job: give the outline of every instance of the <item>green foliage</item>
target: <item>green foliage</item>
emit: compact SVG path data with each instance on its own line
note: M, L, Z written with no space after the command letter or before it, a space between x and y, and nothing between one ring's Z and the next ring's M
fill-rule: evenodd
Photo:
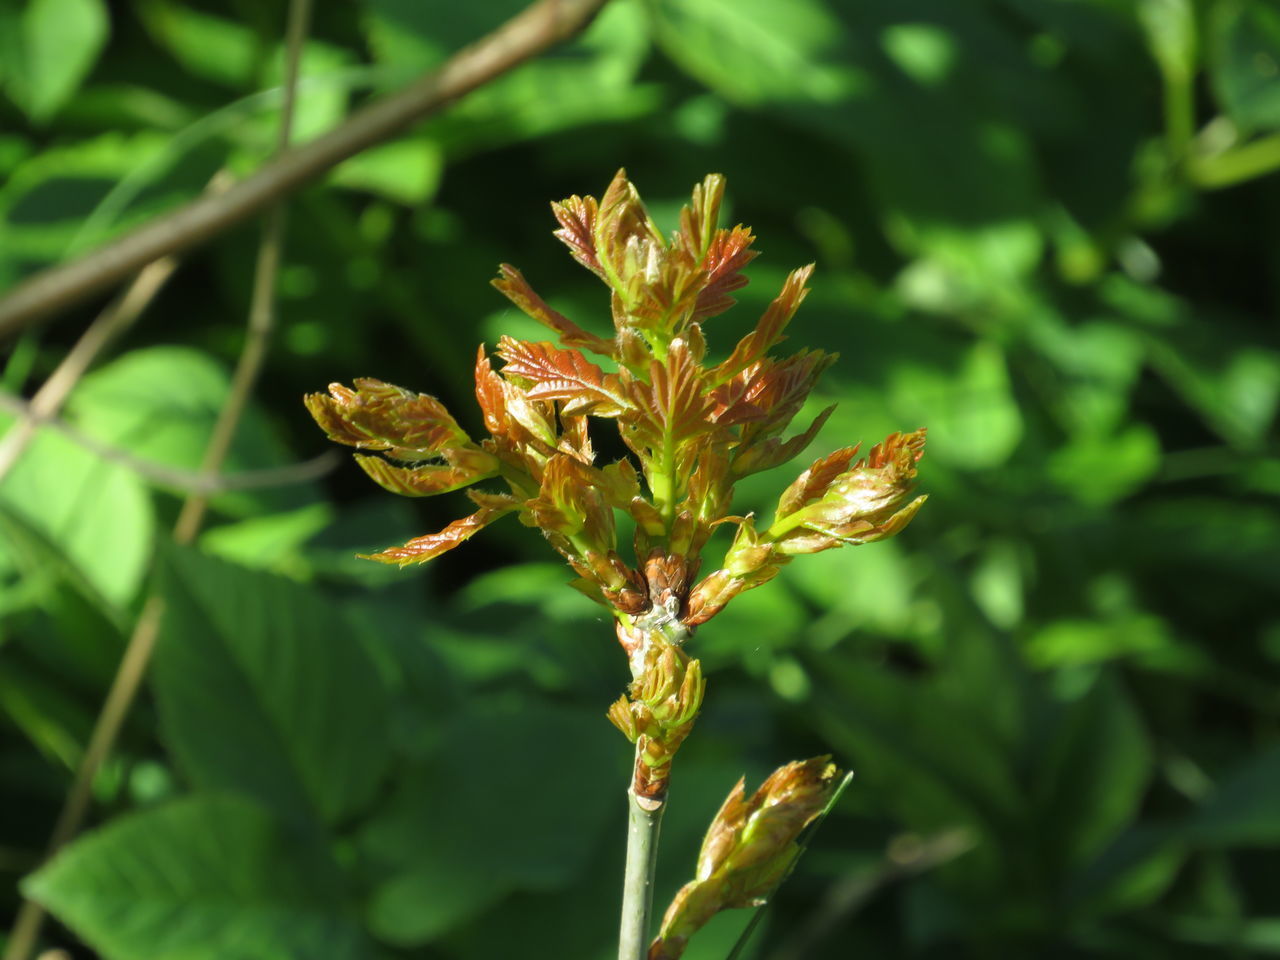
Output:
M476 343L532 366L498 335L550 341L546 320L571 316L584 350L613 336L607 302L551 239L546 199L599 188L625 163L664 237L674 233L689 184L716 170L728 181L721 223L750 223L763 240L732 311L706 319L707 366L724 363L784 286L787 266L816 261L809 294L775 352L840 352L796 422L798 430L838 402L813 439L814 457L921 425L930 429L918 490L930 503L897 539L803 558L702 626L687 648L709 680L698 729L675 767L656 901L664 904L686 880L703 832L737 776L757 784L781 759L829 752L856 777L759 931L757 956L1198 958L1275 952L1280 624L1273 598L1280 583L1280 340L1275 331L1278 3L1270 1L807 0L803 3L614 0L583 36L291 196L278 327L264 380L232 446L228 473L288 466L326 448L298 401L303 392L365 376L439 396L468 438L488 435L471 401ZM381 492L347 464L319 482L220 491L196 548L166 546L182 489L44 428L0 486L0 911L10 913L19 882L57 918L42 945L133 958L609 957L614 954L627 755L603 714L628 680L607 618L512 518L414 573L354 559L463 514L462 493L408 501ZM248 173L269 151L279 119L283 4L174 0L111 5L85 0L0 1L0 289L200 193L217 169ZM174 470L196 470L243 340L255 234L244 226L191 253L147 313L83 378L60 416L90 441ZM300 138L334 127L370 93L394 89L518 9L520 4L319 3L303 76ZM95 787L91 828L45 867L38 859L144 596L156 588L169 609L148 683ZM101 305L94 303L15 343L2 356L4 391L31 396ZM737 479L733 510L762 530L805 462ZM713 920L686 957L723 960L746 917ZM485 283L506 260L546 299L542 313L507 274L509 303ZM701 577L735 549L733 524L709 531ZM572 373L611 384L618 364L593 353ZM627 456L622 445L592 434L601 464ZM636 522L618 513L615 538L630 544ZM932 861L938 837L966 838Z
M330 866L321 862L264 809L242 798L196 794L169 804L125 817L62 854L25 883L25 892L52 907L108 960L146 955L158 958L265 958L285 956L321 956L353 960L372 955Z

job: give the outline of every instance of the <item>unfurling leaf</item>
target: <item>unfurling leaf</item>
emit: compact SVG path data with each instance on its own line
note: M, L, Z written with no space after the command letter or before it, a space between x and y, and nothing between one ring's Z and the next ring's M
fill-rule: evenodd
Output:
M501 516L518 508L520 502L513 497L485 495L473 499L481 501L480 509L471 515L455 521L439 532L415 538L399 547L393 547L371 555L359 555L364 559L402 566L425 562L448 551L466 540Z
M740 271L756 256L756 252L749 249L755 238L748 228L737 226L730 230L721 230L717 232L705 256L701 265L706 278L705 285L698 295L694 311L694 319L702 320L721 314L734 305L736 301L730 294L748 284L748 279Z
M698 859L696 878L679 890L664 916L660 932L649 950L649 960L676 960L683 954L689 938L721 910L761 906L785 877L801 851L796 839L823 811L838 789L842 774L827 756L790 763L772 773L749 799L745 799L743 779L738 782L715 817L705 837Z
M364 449L387 451L399 460L425 460L437 456L447 449L470 444L470 439L436 397L420 394L371 378L355 379L355 391L336 383L329 386L329 395L316 393L305 396L305 404L317 422L333 441Z
M925 429L906 434L894 434L872 448L867 457L847 467L857 448L846 448L816 462L782 494L775 521L767 533L781 553L789 555L817 552L845 543L866 543L885 538L904 528L924 501L922 497L908 503L907 499L915 484L916 464L923 454Z
M696 261L702 261L711 246L718 224L725 186L724 176L717 174L710 174L698 185L693 188L691 202L680 211L680 230L673 240L679 245Z
M525 392L530 399L566 401L561 414L575 415L589 412L600 417L618 416L628 408L628 401L622 394L622 388L617 375L605 373L576 350L562 350L547 342L526 342L503 336L499 341L497 353L506 363L502 375L518 378L532 384Z
M500 276L491 281L492 285L501 292L527 315L556 332L565 346L584 348L606 356L613 354L613 341L590 334L561 314L548 306L542 298L533 290L519 270L508 264L501 264L499 268Z
M561 202L552 202L551 207L554 215L562 227L553 234L567 245L575 260L604 279L604 274L596 250L595 227L598 216L598 204L593 196L584 198L574 195Z
M795 270L789 275L779 296L773 300L754 330L739 342L730 356L710 373L711 380L716 383L724 382L765 357L770 349L783 339L782 333L809 292L807 284L815 265L810 264Z

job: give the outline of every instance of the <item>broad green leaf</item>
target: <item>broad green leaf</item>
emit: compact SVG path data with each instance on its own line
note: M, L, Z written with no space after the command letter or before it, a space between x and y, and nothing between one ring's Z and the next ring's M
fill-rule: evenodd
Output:
M995 830L1015 810L1020 792L1011 759L990 735L982 710L930 685L926 679L907 679L879 666L826 655L814 658L815 704L818 726L856 769L861 788L881 792L881 802L892 805L894 815L915 829L936 829L966 824Z
M782 6L765 0L663 0L653 5L656 18L655 35L664 52L683 70L733 101L744 104L798 101L830 102L844 98L865 83L860 73L832 54L841 41L842 27L819 0L793 0Z
M363 23L370 47L378 61L396 69L406 76L435 67L450 54L494 29L524 7L518 0L495 0L489 3L446 7L442 3L416 0L368 0L363 9Z
M250 85L257 60L261 53L258 38L250 27L170 0L138 0L137 13L153 39L170 53L184 69L197 76L235 88L244 88Z
M863 548L850 548L828 551L808 557L804 563L794 563L784 568L781 578L823 612L822 622L809 627L810 641L824 648L849 632L860 629L901 636L910 624L915 579L913 566L896 540L889 540Z
M74 567L108 604L120 609L134 597L144 575L154 529L151 505L143 484L129 470L106 461L50 429L41 430L12 470L0 482L0 509L11 511L46 538ZM9 415L0 414L0 431L7 431L14 421Z
M59 110L76 91L97 60L108 38L110 23L106 6L101 0L27 0L19 18L0 10L0 32L12 31L18 35L7 37L0 53L4 62L0 64L0 80L7 94L38 124L46 121Z
M641 4L631 0L607 4L583 34L555 55L528 63L473 92L428 126L432 138L451 151L489 147L590 123L629 120L659 109L661 95L656 86L634 82L649 47L648 20ZM391 70L399 83L438 65L447 55L487 33L526 5L512 0L462 6L400 0L370 0L365 22L370 45L378 62Z
M989 469L1000 465L1010 456L1022 436L1022 417L1012 394L1003 351L993 341L977 341L961 355L954 370L946 370L905 360L891 371L892 406L901 415L904 428L927 426L929 430L928 455L965 470Z
M1068 884L1067 892L1074 909L1093 914L1114 914L1142 908L1159 898L1175 879L1187 856L1187 847L1174 824L1136 823L1120 834L1091 862L1074 876Z
M200 537L200 545L206 552L246 567L267 570L304 580L311 566L302 554L302 546L329 526L334 520L333 508L325 503L314 503L289 512L252 517L208 530Z
M390 761L387 691L341 607L312 588L257 571L236 567L193 551L173 549L165 554L159 588L167 606L152 673L165 741L191 779L202 787L237 791L253 796L293 820L334 823L362 808L376 794Z
M188 470L198 469L216 420L228 394L230 378L224 367L209 355L188 347L157 346L130 351L86 376L68 402L68 417L89 435L151 461ZM289 460L283 446L273 434L259 410L252 404L239 424L222 470L227 473L281 466ZM219 509L242 514L265 503L284 509L312 499L314 487L306 484L273 490L226 492L215 499Z
M309 848L265 810L241 798L198 795L120 819L72 844L23 884L26 894L45 906L107 960L279 960L323 957L327 960L362 960L373 955L333 868L321 850Z
M1025 650L1028 661L1037 668L1046 669L1081 666L1124 657L1163 652L1173 649L1174 642L1167 625L1157 617L1146 615L1132 615L1108 621L1067 618L1052 621L1036 632L1026 641Z
M1083 503L1100 505L1114 502L1134 493L1155 475L1160 468L1161 454L1159 439L1152 429L1141 423L1132 423L1116 436L1079 436L1054 452L1046 464L1047 474L1057 487Z
M1016 542L1010 540L994 539L984 547L970 578L970 590L975 601L993 625L1004 630L1011 630L1022 620L1025 600L1024 563L1022 554Z
M550 890L566 886L595 853L606 821L619 810L622 796L616 785L625 782L626 753L602 721L591 712L527 705L519 710L462 715L440 733L440 748L423 765L410 770L386 808L364 831L361 843L367 855L384 866L386 879L375 890L369 906L369 923L379 937L403 946L426 943L515 889ZM548 784L573 785L568 794Z
M431 140L416 138L399 140L366 150L336 167L331 174L331 182L343 187L367 191L408 206L414 206L426 202L434 195L442 176L444 159L438 146Z
M11 283L23 265L60 260L81 229L81 221L91 212L116 181L138 167L150 163L166 149L167 135L150 129L134 133L114 131L48 148L19 162L0 184L0 283ZM173 200L168 190L156 190L113 225L119 230L135 225Z
M1213 58L1211 78L1214 91L1225 113L1245 132L1280 128L1280 5L1272 0L1225 0L1214 7L1210 23Z
M1038 761L1032 789L1032 808L1040 826L1037 835L1042 866L1061 875L1088 862L1128 825L1138 811L1152 772L1153 752L1141 718L1123 686L1113 677L1105 673L1084 697L1066 704L1053 704L1045 712L1050 719L1030 738L1030 749Z
M1264 445L1280 405L1280 352L1254 344L1207 324L1195 324L1150 341L1152 364L1213 431L1229 443L1242 449L1257 449Z

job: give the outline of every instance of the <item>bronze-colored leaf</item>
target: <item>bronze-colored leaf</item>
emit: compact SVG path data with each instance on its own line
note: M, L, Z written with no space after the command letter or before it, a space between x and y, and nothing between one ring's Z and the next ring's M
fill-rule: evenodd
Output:
M666 362L652 361L650 368L650 383L629 378L624 384L629 399L641 416L635 421L627 424L636 439L651 448L689 441L709 428L708 416L711 409L711 401L702 395L702 372L695 362L685 341L677 337L669 344Z
M532 400L566 400L565 412L572 414L590 412L598 416L607 417L620 415L629 405L617 376L605 373L576 350L562 350L547 342L527 342L504 336L499 341L497 353L506 361L502 375L528 381L531 385L525 393Z
M824 494L835 479L847 470L853 458L858 453L859 445L838 449L830 454L817 460L796 479L780 496L778 507L778 515L785 516L806 505Z
M733 472L736 477L742 477L779 466L799 455L806 449L834 411L837 405L833 404L821 410L804 432L784 441L777 437L771 437L762 441L758 440L741 448L740 454L734 457Z
M456 463L397 466L379 457L356 454L357 463L372 479L385 489L405 496L428 496L456 490L497 474L498 460L478 449L474 454Z
M492 436L498 437L504 434L507 421L502 380L492 369L484 344L478 347L475 369L475 389L477 401L481 409L486 428Z
M623 267L630 246L633 250L651 246L655 249L664 245L663 238L650 218L637 190L627 177L625 169L620 169L601 198L593 230L596 254L612 284L624 278L625 273L641 272L647 264L642 260L632 265L636 270L624 271Z
M727 381L766 356L769 350L784 338L782 333L809 292L807 284L814 268L813 263L791 272L784 284L783 290L771 303L753 331L739 342L730 356L712 371L710 378L715 384Z
M551 307L533 290L519 270L508 264L501 264L499 268L500 276L491 281L492 285L501 292L526 314L556 332L565 346L587 349L602 355L611 356L615 350L612 341L589 333Z
M598 215L597 203L593 197L581 197L574 195L559 203L551 202L553 213L562 227L553 234L567 245L575 260L600 276L604 276L595 246L595 227Z
M329 395L311 394L305 397L306 407L332 440L362 449L387 451L401 460L426 460L438 455L445 449L470 444L470 439L437 398L417 393L371 378L355 379L355 390L336 383L329 385Z
M923 429L907 434L894 434L872 448L868 456L843 471L833 472L846 453L839 450L828 463L816 463L817 473L801 477L783 496L787 510L782 502L768 536L786 554L813 553L839 545L868 543L888 537L905 527L924 502L925 497L906 502L915 484L916 464L924 452L925 433Z
M706 274L705 283L697 298L692 319L700 320L719 315L733 306L736 301L730 294L748 283L748 279L740 271L756 256L756 252L749 249L755 238L749 229L740 225L730 230L717 230L700 267Z
M516 509L520 505L515 498L507 498L499 505L485 505L470 516L455 521L439 532L415 538L398 547L393 547L372 555L359 555L364 559L402 566L425 562L457 546L503 515Z

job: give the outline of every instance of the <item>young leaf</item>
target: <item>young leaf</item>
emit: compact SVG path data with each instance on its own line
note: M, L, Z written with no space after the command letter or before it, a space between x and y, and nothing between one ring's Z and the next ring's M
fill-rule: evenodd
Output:
M478 450L461 462L444 465L430 464L407 467L396 466L379 457L356 454L355 458L360 467L378 484L391 492L409 496L430 496L462 488L497 474L498 460ZM479 464L475 461L484 458Z
M723 383L765 357L770 349L783 339L782 332L790 321L808 293L807 283L814 268L813 264L791 271L779 296L773 300L754 330L739 342L730 357L711 371L710 380L714 383Z
M480 509L471 515L453 522L440 532L417 537L398 547L389 548L376 554L359 556L365 559L401 566L425 562L457 546L503 515L518 508L519 502L513 497L483 495L472 499L482 500Z
M614 347L612 341L590 334L554 309L550 308L528 283L519 270L506 263L499 265L500 276L491 281L492 285L501 292L527 315L553 330L559 335L561 343L568 347L580 347L605 356L613 355Z
M561 412L573 415L589 412L600 417L618 416L629 407L617 375L605 373L576 350L562 350L547 342L526 342L503 336L499 341L497 353L506 363L502 375L529 381L532 385L525 393L530 399L567 401Z
M414 392L371 378L357 378L354 391L338 383L330 384L328 396L319 393L306 395L306 407L332 440L362 449L384 450L400 460L426 460L438 455L448 448L470 444L470 439L437 398Z
M694 186L691 204L682 208L680 216L681 228L672 241L685 249L693 260L701 262L709 250L717 228L725 185L724 176L717 174L709 174L702 183Z
M568 246L575 260L602 278L605 277L596 250L595 233L598 210L597 202L592 196L584 198L574 195L561 202L551 202L552 212L562 227L553 234Z
M701 265L706 275L705 285L697 298L693 319L701 320L721 314L734 305L736 301L730 294L748 283L748 279L740 271L756 256L756 252L749 249L755 238L748 228L739 225L730 230L718 230Z

